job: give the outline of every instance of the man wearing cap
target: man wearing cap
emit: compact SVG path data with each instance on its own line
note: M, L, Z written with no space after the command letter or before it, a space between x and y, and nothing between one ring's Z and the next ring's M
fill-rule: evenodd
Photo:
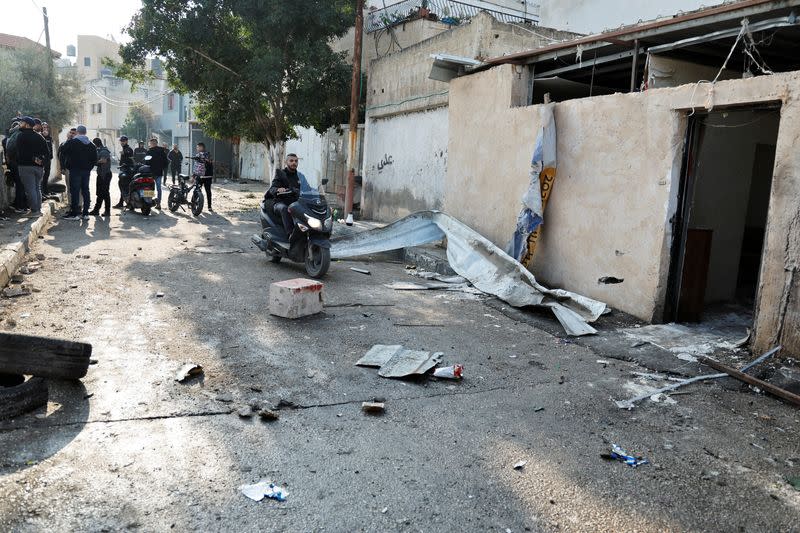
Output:
M70 190L70 212L63 218L69 220L88 219L90 200L90 193L89 184L91 171L97 163L97 150L86 135L87 131L85 125L78 125L76 130L77 135L65 143L62 149L62 156L69 172ZM81 195L83 199L82 214L80 210L80 199Z
M128 137L123 135L119 140L121 145L121 149L119 163L121 167L128 166L132 166L134 163L134 152L128 143ZM121 194L119 202L112 207L119 209L124 208L124 200L126 199L128 191L126 190L122 181L118 181L118 186Z
M19 129L14 137L13 142L9 143L9 157L16 162L20 180L24 189L26 198L30 209L29 216L40 216L42 200L40 189L42 179L43 165L48 153L46 144L43 137L33 129L36 124L33 118L26 116L18 117Z

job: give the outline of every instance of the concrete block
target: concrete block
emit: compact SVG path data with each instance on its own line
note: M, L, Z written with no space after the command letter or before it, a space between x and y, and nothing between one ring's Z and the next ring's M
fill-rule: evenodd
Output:
M285 318L294 319L319 313L323 311L323 283L306 279L299 278L271 284L269 298L271 314Z

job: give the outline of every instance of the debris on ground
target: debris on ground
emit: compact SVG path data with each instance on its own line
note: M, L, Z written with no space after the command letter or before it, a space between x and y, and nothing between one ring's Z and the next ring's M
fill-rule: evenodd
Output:
M461 379L463 375L463 365L459 364L446 367L435 368L433 375L438 378L453 379Z
M758 387L762 390L768 392L773 395L797 406L800 406L800 396L780 388L772 384L748 375L738 370L706 357L700 357L700 362L724 373L735 379L750 385Z
M647 392L630 399L614 401L618 408L631 410L637 402L664 393L670 392L687 385L700 381L717 379L730 376L726 373L720 373L718 374L705 374L682 380L656 390L650 390ZM783 346L778 346L752 361L740 369L741 372L745 372L751 368L761 363L781 350Z
M203 375L204 371L201 365L189 362L191 363L185 363L177 373L175 379L177 381L182 383L187 381L191 378Z
M160 291L155 294L155 296L158 298L163 298L165 295L165 293Z
M354 267L350 267L350 270L355 272L367 275L371 275L371 272L368 270Z
M267 480L263 480L251 485L243 485L239 487L240 492L250 499L258 502L265 498L273 499L281 502L286 501L289 492L283 487L281 487Z
M385 411L385 403L381 402L362 402L362 411L366 413L366 414L377 415L383 414Z
M623 462L628 465L634 468L645 464L649 464L648 460L642 457L638 457L628 454L626 451L616 444L612 444L611 454L602 454L601 457L606 460Z
M193 249L197 252L203 254L222 254L243 253L243 250L239 248L212 247L211 247L200 246Z
M31 294L31 290L25 286L23 285L17 287L8 287L2 290L2 294L7 298L13 298L30 295Z
M796 491L800 491L800 476L794 476L796 477L791 477L787 479L787 481Z
M237 412L237 413L240 418L247 419L252 418L254 411L252 407L248 405L240 408Z
M521 460L514 464L513 467L514 470L519 470L523 469L527 462L526 460Z
M354 364L358 366L375 367L379 368L378 374L382 377L391 378L400 378L412 375L421 375L434 368L441 359L442 353L433 353L426 351L410 350L401 345L375 345L360 359Z
M276 411L268 409L261 409L258 414L261 420L266 422L270 422L277 421L279 418L280 414Z

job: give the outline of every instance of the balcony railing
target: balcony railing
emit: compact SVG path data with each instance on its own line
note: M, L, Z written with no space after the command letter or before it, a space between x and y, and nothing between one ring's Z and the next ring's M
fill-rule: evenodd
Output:
M526 9L508 8L481 0L466 1L450 0L404 0L382 8L366 13L366 32L372 32L413 20L421 17L420 9L426 8L429 14L427 18L455 26L466 22L481 11L485 11L498 20L504 22L523 22L535 24L539 23L539 5L530 5L527 0L522 2Z

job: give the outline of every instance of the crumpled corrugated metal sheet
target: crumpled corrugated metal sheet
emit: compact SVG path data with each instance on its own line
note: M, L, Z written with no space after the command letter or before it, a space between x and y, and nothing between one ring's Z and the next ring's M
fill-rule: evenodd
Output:
M365 255L426 244L447 238L447 255L450 266L456 273L470 281L474 286L485 293L494 295L515 307L537 306L550 308L569 335L579 336L598 332L589 325L608 309L604 303L561 289L549 289L539 284L528 270L504 251L464 224L446 213L435 211L422 211L408 216L384 227L336 239L332 243L331 255L334 259Z

